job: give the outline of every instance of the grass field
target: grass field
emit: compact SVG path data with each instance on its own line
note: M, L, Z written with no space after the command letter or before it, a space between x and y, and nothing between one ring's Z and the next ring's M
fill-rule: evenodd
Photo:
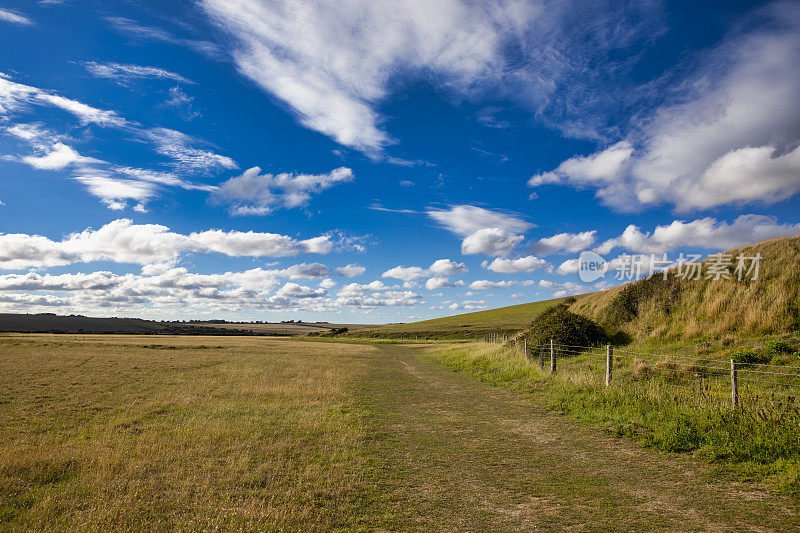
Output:
M651 451L556 414L539 397L490 386L465 374L450 371L439 350L462 349L454 345L316 343L283 338L83 335L8 335L0 337L0 530L155 530L362 531L366 530L517 531L565 529L598 530L798 530L798 502L751 484L716 477L706 459Z
M362 330L354 333L353 336L364 337L411 337L445 339L474 339L489 333L505 332L511 334L528 327L533 318L546 309L564 300L564 298L555 299L510 306L489 310L463 314L405 324L390 325Z

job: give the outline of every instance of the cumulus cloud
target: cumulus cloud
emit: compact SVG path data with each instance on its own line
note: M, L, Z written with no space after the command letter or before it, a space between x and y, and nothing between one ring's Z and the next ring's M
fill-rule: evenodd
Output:
M152 224L137 225L128 219L120 219L109 223L96 230L90 229L71 234L61 240L55 241L43 236L23 234L0 234L0 269L17 269L63 265L82 262L105 261L140 264L144 265L172 260L187 252L208 253L219 253L230 256L265 257L284 257L305 254L327 254L334 248L330 236L322 236L301 240L278 234L268 233L210 230L185 234L171 232L167 226Z
M324 174L297 174L287 173L275 174L260 174L260 167L253 167L243 173L222 183L213 195L214 200L220 203L230 203L230 213L240 215L264 215L278 208L292 208L307 205L312 196L337 184L354 180L352 169L341 167Z
M515 285L515 281L501 281L477 280L470 283L469 288L473 290L485 290L501 288L507 288Z
M657 226L652 232L643 232L635 225L629 225L620 236L606 241L596 248L597 253L606 254L619 247L638 253L657 253L669 251L684 246L695 247L714 250L721 250L742 246L778 236L793 235L800 233L800 224L780 224L775 217L751 214L739 216L731 223L707 217L687 222L677 220L668 225Z
M483 267L489 270L500 273L528 273L538 269L544 268L549 265L547 261L532 255L515 259L495 258L492 262L484 261L482 264Z
M449 287L453 287L455 285L450 282L448 278L444 277L434 277L427 280L425 284L426 289L431 290L435 290L441 288Z
M329 278L326 278L319 283L318 286L324 289L330 290L331 289L336 286L336 282Z
M118 81L126 81L138 78L148 78L173 81L186 84L194 84L194 82L178 74L159 67L145 66L131 64L111 63L100 63L93 61L89 61L83 64L87 71L97 77L111 79Z
M310 264L304 263L293 265L285 269L278 271L278 275L286 276L292 278L323 278L328 276L330 272L327 266L320 263L312 263Z
M355 264L349 264L343 267L338 267L334 269L339 275L350 278L351 277L355 277L363 274L366 270L366 268Z
M752 30L748 33L737 32L706 57L693 76L681 86L675 101L660 106L622 141L588 156L576 156L561 163L555 170L532 176L530 186L558 183L597 188L599 197L607 204L621 210L635 209L662 203L672 203L679 212L756 202L769 204L789 198L800 190L800 79L795 73L800 57L800 4L782 1L763 8L755 15L767 21L768 30Z
M429 271L434 274L447 276L450 275L454 275L468 271L468 269L465 264L456 262L450 259L438 259L429 267Z
M419 267L405 267L401 265L388 270L382 274L382 277L399 279L405 281L412 281L421 277L423 277L427 274L426 270Z
M584 250L590 247L595 242L596 236L596 230L577 233L563 233L542 239L529 245L529 251L542 255L549 255L557 253L576 253Z
M291 282L287 282L276 292L276 296L280 297L295 298L319 298L324 297L328 292L324 289L314 289L306 286L302 286L296 283Z
M515 247L525 239L522 235L514 235L500 228L487 228L479 230L465 238L462 242L461 250L464 255L478 254L491 255L507 255Z

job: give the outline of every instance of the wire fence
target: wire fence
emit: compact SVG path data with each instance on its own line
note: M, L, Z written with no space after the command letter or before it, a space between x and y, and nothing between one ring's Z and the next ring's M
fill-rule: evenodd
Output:
M610 387L620 383L639 389L640 393L662 394L667 390L674 396L706 403L722 403L738 408L743 404L779 406L797 408L800 404L800 367L755 363L738 362L734 360L697 355L656 353L609 346L581 346L561 344L553 341L542 344L528 344L526 339L509 337L502 334L491 334L483 337L483 341L503 344L519 350L534 364L538 364L544 372L559 373L570 379L600 384Z

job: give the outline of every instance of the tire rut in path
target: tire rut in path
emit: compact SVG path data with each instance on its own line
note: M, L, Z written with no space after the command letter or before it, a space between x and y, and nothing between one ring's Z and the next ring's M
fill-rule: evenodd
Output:
M435 364L422 356L422 348L387 346L372 358L369 379L361 385L360 398L369 412L375 452L381 455L382 487L398 502L398 512L419 529L516 531L545 530L628 530L779 531L800 530L797 501L760 490L750 485L711 479L707 464L693 458L646 449L633 442L610 437L542 408L534 397L491 386Z

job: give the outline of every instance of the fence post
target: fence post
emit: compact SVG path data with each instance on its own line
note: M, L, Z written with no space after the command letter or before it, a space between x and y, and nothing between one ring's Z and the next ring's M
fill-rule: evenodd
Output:
M551 373L555 373L556 371L556 354L554 341L552 338L550 341L551 369Z
M733 408L738 408L739 404L738 381L738 375L736 362L732 358L730 361L731 365L731 369L730 373L731 379L731 396Z
M526 359L527 361L528 357L527 344L527 341L524 337L523 342L523 352Z
M540 366L542 370L543 371L545 367L545 352L544 347L541 343L539 346L540 362Z
M607 347L606 370L606 386L610 385L612 380L613 364L613 347L609 344Z

